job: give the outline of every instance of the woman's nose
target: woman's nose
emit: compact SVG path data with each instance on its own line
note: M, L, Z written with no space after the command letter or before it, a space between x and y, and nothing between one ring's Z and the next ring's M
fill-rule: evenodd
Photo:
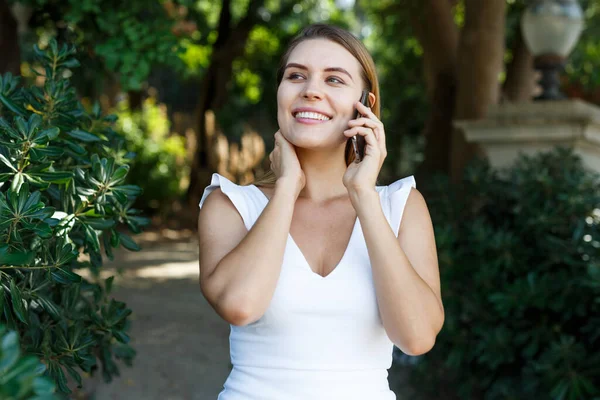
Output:
M308 99L306 100L321 99L323 96L323 94L318 82L314 79L310 79L306 81L306 83L304 89L302 93L303 98Z

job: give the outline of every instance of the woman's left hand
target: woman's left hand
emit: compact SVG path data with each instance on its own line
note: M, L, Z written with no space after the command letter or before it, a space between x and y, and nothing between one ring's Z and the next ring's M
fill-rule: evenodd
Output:
M367 190L375 190L376 181L380 170L387 155L385 140L385 133L383 124L368 107L357 101L356 107L362 117L349 121L349 129L344 131L344 135L348 138L358 135L364 136L366 143L364 159L360 163L352 162L348 167L343 178L343 182L345 186L351 194L358 193Z

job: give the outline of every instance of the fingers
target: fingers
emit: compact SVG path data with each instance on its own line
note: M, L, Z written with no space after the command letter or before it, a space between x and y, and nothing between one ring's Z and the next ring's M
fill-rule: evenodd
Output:
M373 113L371 109L360 102L356 102L356 107L360 114L367 117L377 121L379 121L379 120L375 114Z
M279 130L275 133L274 137L275 141L275 146L279 146L281 141L283 137L283 136Z
M366 143L374 147L379 149L379 144L378 139L375 135L374 130L368 127L358 126L345 131L344 130L344 135L349 138L358 135L365 137Z
M387 151L386 150L385 139L385 130L383 124L372 111L369 107L366 106L359 102L357 102L356 107L359 112L363 116L354 120L350 120L348 124L351 129L361 126L370 128L373 132L376 139L383 152Z
M350 127L361 126L365 126L374 129L378 128L379 126L376 121L374 121L371 119L363 117L358 118L353 120L350 120L348 124Z
M369 126L365 126L361 125L359 126L355 126L351 128L346 130L343 132L345 136L350 137L354 136L356 134L362 134L360 135L365 136L369 133L373 133L373 135L378 141L380 138L380 133L378 129L376 128L372 128ZM360 133L364 131L364 134Z

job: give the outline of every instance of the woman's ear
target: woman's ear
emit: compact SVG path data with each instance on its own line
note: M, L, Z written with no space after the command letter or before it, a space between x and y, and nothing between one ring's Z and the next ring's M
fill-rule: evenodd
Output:
M375 104L376 102L376 96L371 92L369 92L369 104L371 109Z

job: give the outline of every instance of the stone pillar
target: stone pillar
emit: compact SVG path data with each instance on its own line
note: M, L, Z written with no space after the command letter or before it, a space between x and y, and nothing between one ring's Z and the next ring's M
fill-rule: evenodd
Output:
M576 154L580 154L585 166L600 173L600 107L580 100L562 100L521 103L505 103L492 106L485 119L453 122L456 127L463 130L467 141L478 143L486 152L493 167L508 167L513 163L519 153L531 154L549 150L559 145L574 148Z

